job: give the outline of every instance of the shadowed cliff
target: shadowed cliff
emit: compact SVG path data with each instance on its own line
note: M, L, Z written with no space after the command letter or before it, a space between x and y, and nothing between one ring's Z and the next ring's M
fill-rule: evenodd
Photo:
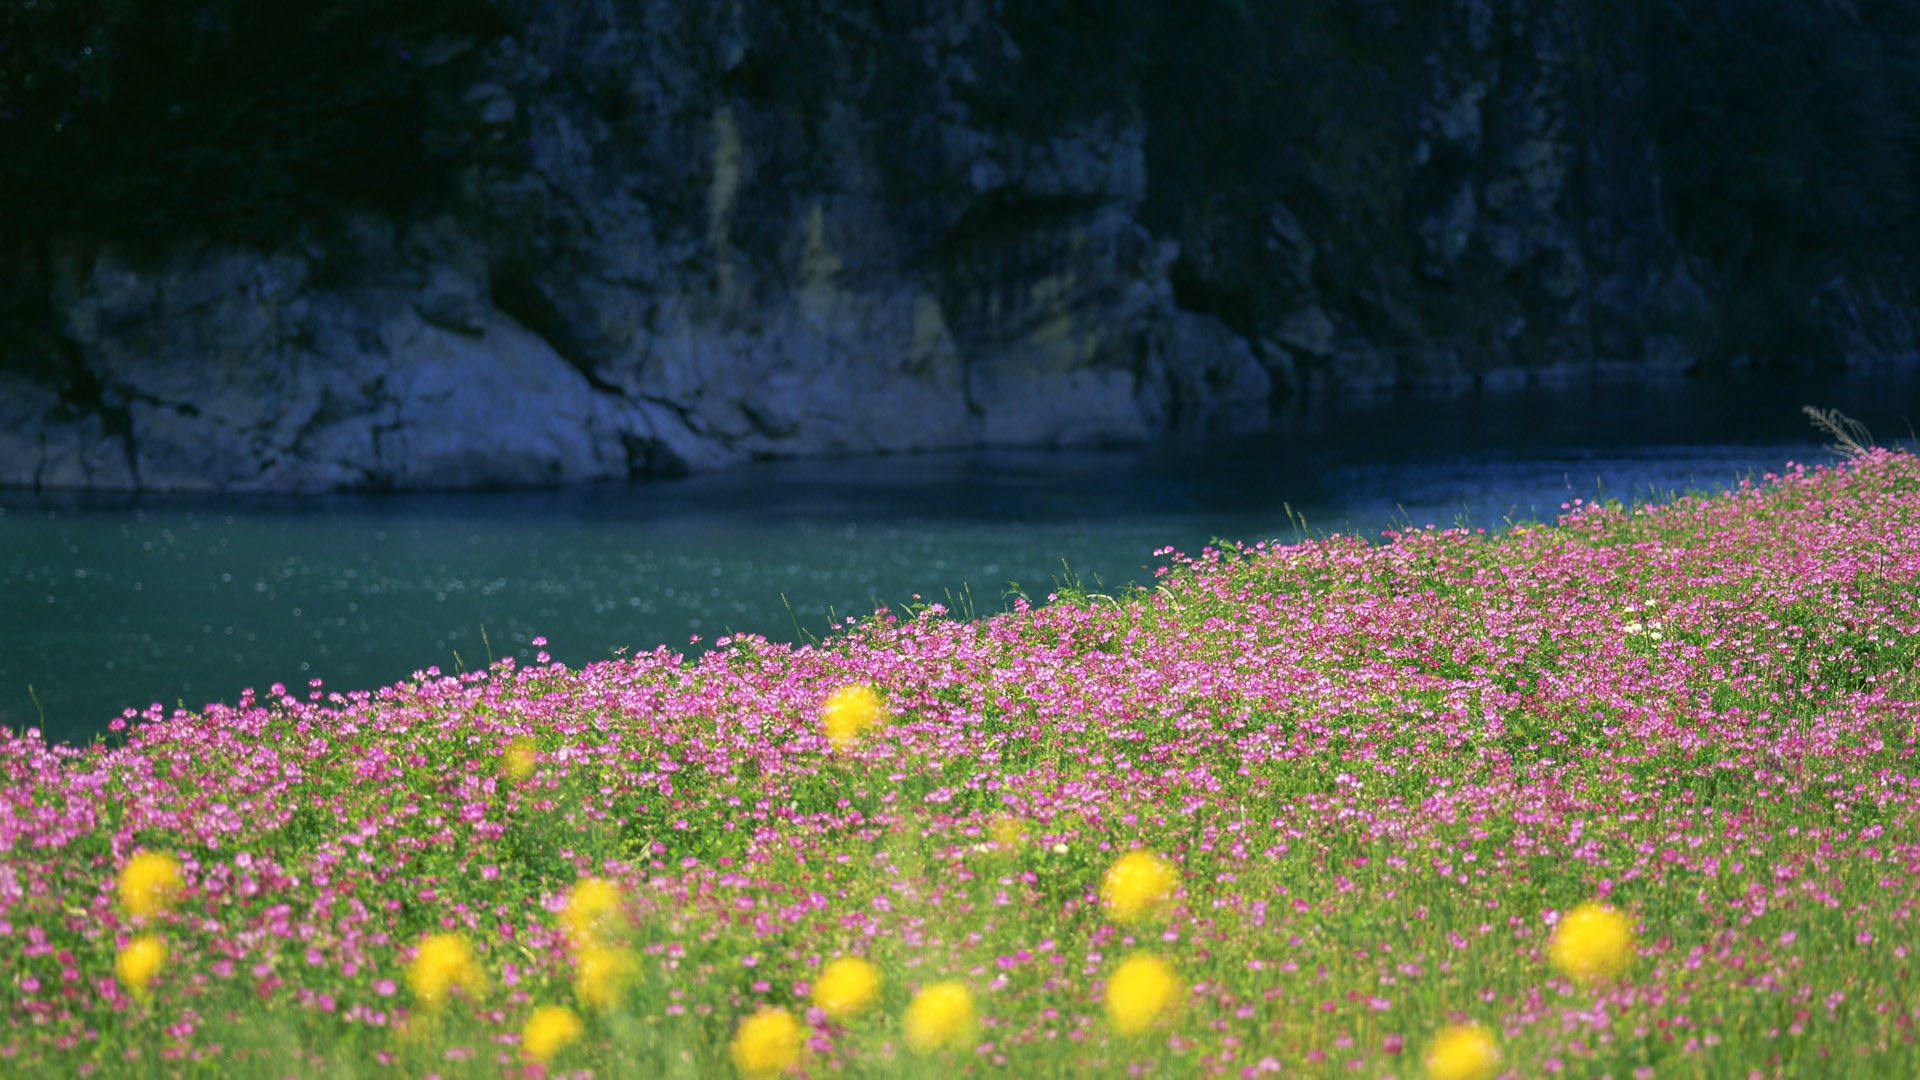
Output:
M1649 5L1467 0L1289 4L811 0L807 2L298 6L86 0L0 14L0 128L24 150L0 166L8 337L0 343L0 485L270 491L539 484L717 467L754 457L992 445L1082 445L1137 441L1175 422L1239 423L1289 395L1766 365L1903 363L1915 354L1913 153L1920 17L1898 5L1681 0Z

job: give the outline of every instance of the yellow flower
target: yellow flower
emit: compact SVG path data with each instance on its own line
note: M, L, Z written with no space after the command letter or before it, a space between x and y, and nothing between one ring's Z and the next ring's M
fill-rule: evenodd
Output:
M747 1077L770 1077L785 1071L799 1059L805 1033L802 1024L786 1009L764 1007L741 1023L730 1046L731 1059L741 1074Z
M578 882L571 891L560 919L575 947L582 948L604 942L619 931L623 920L620 889L615 883L599 878L586 878Z
M524 1026L522 1034L522 1049L525 1056L544 1063L561 1049L578 1040L584 1030L581 1020L572 1010L562 1006L547 1006L535 1010Z
M1184 988L1171 967L1159 957L1144 952L1128 957L1115 971L1109 981L1105 995L1105 1004L1110 1023L1116 1032L1123 1035L1138 1034L1171 1015L1177 1007Z
M1026 839L1026 823L1019 817L1009 814L995 816L989 827L989 840L1003 851L1011 852L1016 851L1024 846Z
M1552 937L1549 950L1553 966L1575 980L1590 981L1612 977L1624 972L1634 958L1632 925L1627 917L1609 906L1591 901L1578 906L1562 918Z
M133 855L120 875L118 889L121 906L130 914L137 916L150 916L168 907L183 886L178 862L169 855L158 852L140 851Z
M485 989L485 979L465 939L458 934L442 933L429 936L420 943L417 955L407 969L406 977L410 988L427 1008L437 1008L443 1004L449 993L456 986L471 994L478 994Z
M536 749L529 739L520 738L513 741L502 756L501 763L501 773L513 782L518 783L525 780L535 771L538 763L538 757Z
M1483 1025L1452 1025L1439 1032L1429 1046L1424 1061L1428 1080L1485 1080L1493 1075L1501 1056L1493 1033Z
M819 708L824 733L834 748L843 751L850 749L865 729L880 721L884 716L881 703L868 685L856 683L839 687Z
M828 963L812 987L812 1002L833 1019L844 1019L857 1015L875 1000L881 984L880 972L871 962L859 957L845 956Z
M1105 874L1101 889L1101 897L1108 911L1119 921L1131 921L1149 912L1170 897L1178 884L1178 873L1156 854L1137 849L1118 859Z
M926 985L909 1003L904 1018L905 1037L908 1047L917 1053L926 1053L937 1049L963 1047L971 1040L975 1023L975 1012L972 994L964 983L957 980L949 980Z
M167 950L163 940L155 935L148 934L136 937L117 953L115 960L115 972L119 979L135 997L143 999L148 995L151 983L165 963Z
M602 1010L611 1010L621 1004L626 988L632 984L636 964L631 954L622 949L597 946L588 946L578 950L575 991L580 1000L588 1006Z

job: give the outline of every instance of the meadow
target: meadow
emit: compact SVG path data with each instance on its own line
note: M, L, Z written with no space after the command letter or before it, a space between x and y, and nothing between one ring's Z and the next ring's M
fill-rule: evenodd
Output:
M1920 458L1877 449L1833 466L1792 465L1726 492L1645 507L1572 503L1556 521L1489 533L1459 528L1167 552L1155 586L1112 597L1073 589L988 619L958 620L938 604L853 620L801 647L737 636L693 661L665 648L572 670L542 654L362 692L280 687L198 711L129 711L96 746L50 746L31 729L0 744L0 1076L338 1077L1119 1076L1738 1078L1920 1076L1920 760Z

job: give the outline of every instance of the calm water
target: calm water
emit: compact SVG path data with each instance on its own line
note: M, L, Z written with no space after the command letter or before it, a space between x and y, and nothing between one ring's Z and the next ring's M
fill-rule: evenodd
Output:
M1650 498L1692 488L1713 490L1793 461L1833 461L1797 409L1804 401L1836 406L1868 422L1883 443L1906 441L1920 408L1913 374L1817 380L1616 385L1430 400L1391 398L1321 405L1280 417L1267 432L1176 440L1148 450L954 454L763 464L707 477L538 492L304 497L116 497L0 492L0 725L42 727L52 739L86 740L126 707L232 701L243 687L323 679L331 689L375 688L430 665L478 667L545 634L555 657L576 665L631 650L750 630L782 641L917 595L987 614L1002 609L1015 582L1038 601L1066 570L1110 590L1150 578L1157 546L1196 550L1211 539L1298 538L1298 514L1312 531L1373 534L1398 522L1485 525L1553 516L1569 497Z

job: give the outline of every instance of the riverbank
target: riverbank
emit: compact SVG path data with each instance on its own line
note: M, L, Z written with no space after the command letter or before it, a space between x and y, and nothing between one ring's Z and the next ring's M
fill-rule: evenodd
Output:
M1906 1076L1920 1066L1912 986L1920 828L1914 718L1920 693L1920 460L1882 450L1837 468L1790 468L1717 497L1639 508L1570 504L1554 528L1410 530L1379 546L1350 537L1170 557L1155 587L1117 598L1083 593L967 623L939 608L851 623L815 647L737 637L692 663L666 649L574 670L546 656L350 694L293 686L230 706L137 716L111 747L51 748L30 734L3 745L0 984L10 987L0 1058L17 1075L474 1075L592 1069L594 1075L725 1075L739 1025L763 1007L790 1009L810 1073L1072 1075L1420 1075L1427 1041L1452 1022L1485 1024L1515 1075ZM1584 972L1547 947L1565 913L1592 900L1625 914L1635 934L1623 968ZM944 979L964 983L978 1012L969 1037L919 1055L903 1041L900 1015L915 990ZM1118 965L1140 951L1158 955L1182 989L1136 1036L1105 1003ZM824 961L849 952L873 960L883 981L872 1010L847 1020L808 1007ZM1102 874L1133 848L1164 856L1177 885L1160 906L1118 905ZM586 876L613 883L619 912L592 954L568 927L569 892ZM175 859L182 884L163 904L128 903L124 870L139 849ZM837 743L822 733L822 705L849 683L872 687L882 716ZM548 1004L585 1014L581 1038L528 1065L523 1025ZM450 968L451 994L419 979L418 945L437 932L462 935L476 960ZM116 956L149 933L165 940L164 960L115 970Z
M195 707L275 682L381 687L425 666L480 667L546 633L554 657L576 667L664 643L696 655L718 637L750 632L778 641L804 641L841 615L933 597L984 615L1002 611L1012 583L1038 597L1067 569L1109 593L1152 581L1154 547L1196 551L1215 537L1292 541L1325 530L1370 536L1404 523L1503 527L1550 518L1572 497L1665 501L1679 493L1716 491L1793 461L1831 461L1800 409L1808 401L1839 408L1885 439L1905 438L1920 376L1881 372L1789 380L1782 377L1602 383L1444 398L1397 396L1329 402L1288 412L1265 430L1177 439L1138 449L980 452L761 462L701 476L544 490L300 496L0 492L0 727L38 726L54 741L86 743L127 706Z

